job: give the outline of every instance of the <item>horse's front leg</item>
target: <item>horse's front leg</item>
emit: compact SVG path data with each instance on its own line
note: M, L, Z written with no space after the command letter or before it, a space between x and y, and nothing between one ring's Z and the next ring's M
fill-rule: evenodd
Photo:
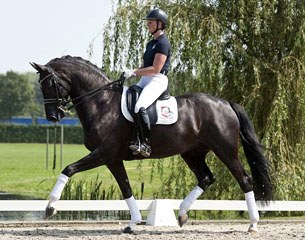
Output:
M45 217L48 218L56 214L55 204L60 198L63 190L70 177L76 173L91 169L102 165L106 163L102 160L102 154L100 150L96 149L89 154L78 161L67 166L62 172L58 178L56 183L53 189L50 194L49 201L45 211Z
M115 178L119 186L123 196L127 204L130 211L131 219L127 227L124 228L123 233L133 233L135 226L142 221L141 213L140 212L136 203L136 201L132 193L132 191L126 171L122 160L121 160L107 166Z

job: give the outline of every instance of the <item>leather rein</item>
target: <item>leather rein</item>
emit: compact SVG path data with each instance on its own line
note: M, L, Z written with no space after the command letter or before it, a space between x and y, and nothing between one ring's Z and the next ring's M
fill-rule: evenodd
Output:
M48 79L52 79L55 89L56 94L56 98L52 98L44 99L44 104L52 104L56 103L57 104L57 108L65 112L77 107L77 106L81 104L90 98L94 97L97 93L103 90L108 90L113 89L114 85L116 87L122 87L126 79L122 74L119 79L112 82L106 84L100 87L82 95L74 98L72 99L67 99L67 97L63 97L61 93L60 88L62 88L66 91L69 92L69 90L66 86L62 84L62 80L56 75L53 69L49 68L50 72L49 74L39 81L39 82L42 88L42 83ZM76 103L75 104L76 101L80 101Z

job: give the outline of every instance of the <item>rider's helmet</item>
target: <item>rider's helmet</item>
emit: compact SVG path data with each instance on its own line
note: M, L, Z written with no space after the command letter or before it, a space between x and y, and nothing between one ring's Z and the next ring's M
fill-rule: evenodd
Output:
M165 29L166 26L168 21L168 18L165 12L162 10L158 8L157 8L150 10L147 15L145 19L146 20L154 20L161 21L162 23L162 29Z

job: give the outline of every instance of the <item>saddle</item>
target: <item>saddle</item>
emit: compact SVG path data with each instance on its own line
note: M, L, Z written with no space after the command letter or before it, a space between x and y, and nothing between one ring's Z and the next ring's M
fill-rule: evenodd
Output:
M173 124L177 121L178 117L178 111L176 98L170 95L168 89L163 92L157 100L149 107L146 110L148 114L150 121L151 125L156 125L160 124L167 125ZM135 105L142 91L142 88L136 85L133 85L128 88L124 86L123 89L121 103L121 109L124 116L129 122L134 122L133 116L134 112Z

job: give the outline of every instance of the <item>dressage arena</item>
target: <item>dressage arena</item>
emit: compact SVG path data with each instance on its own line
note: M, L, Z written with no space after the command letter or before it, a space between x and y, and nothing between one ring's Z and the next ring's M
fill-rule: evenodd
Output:
M137 226L136 233L131 235L122 233L121 230L126 226L127 222L57 222L53 221L37 222L0 222L0 240L14 239L39 240L71 239L78 240L114 239L118 240L133 239L141 240L150 239L174 240L179 239L192 239L212 240L263 239L270 240L305 239L305 221L294 220L282 221L272 221L262 220L259 225L259 233L247 233L248 221L208 221L192 222L182 227L159 227L143 225Z

